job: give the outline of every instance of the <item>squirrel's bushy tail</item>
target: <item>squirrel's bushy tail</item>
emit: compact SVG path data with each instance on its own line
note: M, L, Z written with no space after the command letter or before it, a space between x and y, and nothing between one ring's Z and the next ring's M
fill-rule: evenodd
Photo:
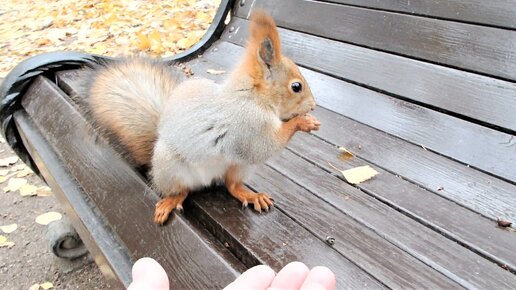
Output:
M150 165L154 144L157 138L157 129L162 109L167 98L172 95L172 91L176 86L179 77L174 71L162 64L148 60L135 58L113 63L96 69L89 88L89 114L101 133L110 140L117 140L121 143L122 151L127 152L138 165Z

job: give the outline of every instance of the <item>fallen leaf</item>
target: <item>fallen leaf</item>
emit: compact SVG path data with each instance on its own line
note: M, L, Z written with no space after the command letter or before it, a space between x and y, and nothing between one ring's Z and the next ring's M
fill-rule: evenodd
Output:
M207 72L208 73L214 75L220 75L225 73L225 71L223 70L208 69Z
M11 191L13 192L18 190L27 183L27 180L23 178L10 178L9 181L8 185L4 188L4 192L8 192Z
M350 183L353 184L358 184L365 181L370 179L378 174L378 172L369 166L367 164L366 166L362 166L342 171L341 172L346 180Z
M40 285L41 284L37 283L29 287L29 290L38 290L40 289Z
M12 171L19 171L25 169L27 166L24 164L20 164L16 165L13 165L11 168Z
M33 174L33 171L28 167L25 168L17 173L16 176L20 178L21 177L25 177L25 176Z
M0 176L0 183L4 183L7 179L7 177L5 176Z
M501 227L511 227L512 223L512 222L505 220L501 219L497 219L497 225Z
M20 159L16 156L11 156L13 157L9 157L2 159L0 159L0 166L5 167L15 163Z
M337 148L342 152L339 154L339 158L344 161L346 161L350 159L355 156L352 153L344 147L341 146Z
M41 186L43 187L39 187L36 191L37 196L39 197L43 197L52 196L52 192L50 187L46 186Z
M62 216L60 213L56 212L48 212L38 216L35 220L36 222L37 223L41 225L47 225L52 222L58 220L59 220L63 217Z
M41 284L40 283L40 287L41 287L45 290L47 290L53 288L53 284L50 282L45 282Z
M26 184L21 187L20 187L19 191L21 196L33 196L37 194L36 192L37 188L36 186L28 184Z
M0 248L5 247L10 248L14 246L15 244L14 242L8 241L6 237L1 235L0 236Z
M0 230L7 234L14 232L17 228L18 227L16 223L12 224L6 225L3 226L0 226Z

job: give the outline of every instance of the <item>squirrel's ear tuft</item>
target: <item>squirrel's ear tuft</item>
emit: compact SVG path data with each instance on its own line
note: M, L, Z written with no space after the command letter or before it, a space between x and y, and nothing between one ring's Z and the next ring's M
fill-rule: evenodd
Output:
M250 26L250 37L248 45L249 49L257 51L258 53L257 57L260 57L261 60L269 66L275 65L280 61L281 55L281 50L279 36L275 23L271 16L261 10L253 12L250 18L251 21Z

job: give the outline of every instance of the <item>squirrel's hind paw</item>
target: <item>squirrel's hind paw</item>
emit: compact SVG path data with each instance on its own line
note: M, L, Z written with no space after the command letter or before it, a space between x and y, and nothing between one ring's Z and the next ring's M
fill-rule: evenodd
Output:
M154 217L154 222L159 225L163 225L168 219L171 213L175 208L179 213L183 213L183 208L182 203L186 198L188 194L186 193L181 193L181 194L169 196L162 199L156 205Z

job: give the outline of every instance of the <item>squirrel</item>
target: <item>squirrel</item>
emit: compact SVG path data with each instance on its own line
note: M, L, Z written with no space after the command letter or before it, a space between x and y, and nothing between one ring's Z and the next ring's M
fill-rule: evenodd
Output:
M140 58L134 58L104 65L96 70L89 87L88 108L96 126L118 140L138 166L149 166L153 186L161 193L162 199L155 205L154 222L162 226L174 209L182 212L182 205L189 192L217 183L224 184L231 195L240 201L244 207L252 202L256 211L269 210L273 205L273 201L267 193L256 193L246 188L244 182L250 175L254 167L261 164L282 150L297 130L307 132L320 129L320 122L308 113L315 108L316 104L308 84L293 61L282 55L278 31L274 20L265 11L255 11L250 18L250 34L244 55L225 81L220 84L208 79L198 78L184 79L166 65Z

